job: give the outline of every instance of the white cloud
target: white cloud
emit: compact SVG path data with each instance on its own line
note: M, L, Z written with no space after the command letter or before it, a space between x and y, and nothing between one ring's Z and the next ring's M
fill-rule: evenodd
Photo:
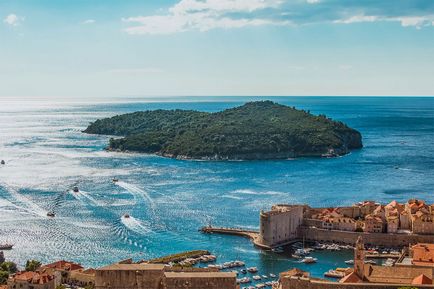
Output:
M420 28L423 26L434 26L433 16L430 20L428 17L399 17L401 18L396 18L397 21L400 21L402 26L404 27L415 26L416 28Z
M378 20L378 17L376 16L357 15L356 15L348 18L340 19L333 21L335 23L347 24L365 22L373 22Z
M319 0L307 0L307 3L312 4L316 4L320 2Z
M20 25L21 22L24 21L24 17L20 17L15 14L10 14L6 16L3 21L6 24L12 26L16 26Z
M82 20L82 24L93 24L97 21L93 19L88 19L83 21Z
M274 21L267 19L243 17L231 18L226 14L233 13L247 13L268 8L274 8L281 4L281 0L208 0L204 1L192 0L183 0L171 7L166 15L158 15L123 18L122 21L126 23L131 23L136 24L125 29L128 34L169 34L191 30L206 31L216 28L239 28L249 26L255 26L275 24L276 25L283 25L288 23L288 21Z

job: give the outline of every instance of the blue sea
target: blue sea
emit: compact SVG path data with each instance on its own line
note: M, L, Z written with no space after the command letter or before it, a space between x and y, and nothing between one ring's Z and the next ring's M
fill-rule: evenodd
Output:
M141 260L186 250L205 249L216 255L219 263L237 259L245 261L248 266L258 266L260 274L277 273L295 267L311 271L314 276L321 276L328 269L347 266L343 261L352 258L352 251L314 253L319 263L312 265L301 264L286 254L277 254L256 249L248 239L233 236L205 235L197 231L203 225L238 227L257 229L260 209L269 209L273 203L297 203L323 207L349 205L358 201L370 199L386 203L392 200L405 201L410 198L420 198L434 203L434 98L362 97L283 97L237 98L215 98L178 99L159 102L137 99L94 101L0 100L0 159L6 160L6 165L0 167L0 243L15 243L14 250L4 252L6 257L22 266L28 258L48 262L63 259L79 262L88 267L96 267L127 258ZM269 99L345 122L362 133L364 148L342 157L331 159L303 158L292 160L248 161L223 161L219 162L174 160L151 155L119 153L105 151L109 137L83 134L82 130L91 122L99 118L148 109L191 109L213 112L240 105L246 100ZM47 211L55 211L56 217L51 219L46 216ZM81 188L79 193L71 192L73 185ZM111 180L115 177L120 179L116 185ZM126 213L131 215L130 219L121 218Z

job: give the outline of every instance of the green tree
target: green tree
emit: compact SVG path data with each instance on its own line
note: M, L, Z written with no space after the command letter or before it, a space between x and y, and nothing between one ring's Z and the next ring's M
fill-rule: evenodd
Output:
M5 271L11 273L16 273L17 271L17 266L14 262L6 261L8 262L3 262L0 266L0 270L3 271Z
M35 271L41 266L41 262L40 262L36 260L28 260L26 263L25 270L28 271Z
M9 276L9 273L6 271L0 271L0 285L3 285L7 283L7 280Z

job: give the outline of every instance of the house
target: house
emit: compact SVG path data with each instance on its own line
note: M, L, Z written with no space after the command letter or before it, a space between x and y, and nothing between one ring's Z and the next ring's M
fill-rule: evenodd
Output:
M41 271L39 272L25 271L23 272L19 272L15 274L8 278L7 284L9 289L55 289L56 284L55 283L55 276L51 274Z

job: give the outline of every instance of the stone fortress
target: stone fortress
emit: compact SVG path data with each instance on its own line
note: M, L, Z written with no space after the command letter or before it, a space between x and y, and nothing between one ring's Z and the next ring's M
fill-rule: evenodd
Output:
M313 241L336 242L349 244L353 245L359 236L363 236L366 244L395 247L405 246L411 243L434 243L434 204L430 205L421 200L411 199L404 204L394 201L384 205L371 201L360 202L348 207L326 208L312 208L306 205L287 205L283 204L273 205L270 211L260 211L260 230L258 236L254 238L255 245L265 248L271 248L291 243L295 240L302 239Z

